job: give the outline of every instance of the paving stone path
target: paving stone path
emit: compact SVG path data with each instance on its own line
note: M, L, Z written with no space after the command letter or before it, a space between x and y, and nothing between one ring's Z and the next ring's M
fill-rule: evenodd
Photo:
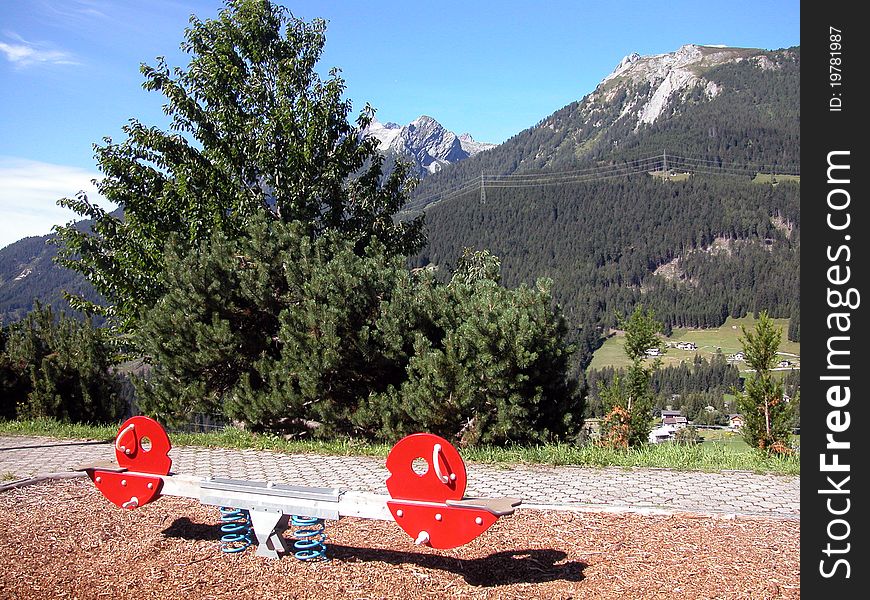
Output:
M665 469L641 469L534 466L524 465L502 466L466 463L468 478L467 496L518 496L523 498L523 506L576 510L622 511L711 514L725 516L750 516L783 519L800 519L800 480L799 476L761 475L740 471L711 473L676 471ZM325 456L305 454L285 454L265 451L178 447L170 451L174 473L202 476L279 482L306 486L329 487L386 494L385 481L388 475L383 459L366 457ZM115 462L111 443L0 435L0 485L11 480L68 472L82 465Z

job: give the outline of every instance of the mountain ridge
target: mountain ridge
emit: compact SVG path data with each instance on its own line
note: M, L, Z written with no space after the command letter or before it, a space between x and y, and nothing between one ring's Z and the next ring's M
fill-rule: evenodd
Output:
M719 327L727 317L765 311L775 317L790 317L790 339L799 339L800 251L800 47L773 51L688 45L673 53L644 57L628 54L588 96L569 104L492 149L423 180L405 209L408 216L425 211L429 244L411 264L448 272L467 248L486 249L500 257L505 286L534 285L540 276L551 280L554 302L563 309L583 363L601 342L603 333L616 324L615 314L629 314L638 303L653 309L666 327ZM734 239L730 253L704 252L719 239Z
M637 301L655 299L667 326L711 326L728 314L768 307L777 315L799 314L798 284L793 277L799 258L799 184L784 180L780 186L753 182L755 166L768 165L776 174L799 162L799 47L777 50L718 48L692 44L667 55L627 55L591 93L557 111L502 143L445 166L421 179L408 207L416 210L414 203L424 198L431 243L413 262L415 266L436 265L449 270L465 246L487 248L502 256L503 282L512 287L544 275L554 280L554 297L590 348L596 343L598 327L606 326L614 311L625 310ZM14 304L18 315L26 303L48 292L30 293L28 286L47 276L37 269L16 283L28 261L20 260L18 273L0 279L0 317L9 322L7 307ZM579 172L592 169L614 169L613 180L585 181L580 178L521 179L526 189L511 188L494 177ZM648 181L646 156L682 156L686 180L663 178ZM721 235L748 240L732 258L690 252L708 245ZM682 256L681 273L700 284L696 289L655 275L655 269ZM399 138L400 125L379 123L387 147ZM794 224L795 235L783 236L772 223L778 215ZM429 210L428 205L456 189L453 199ZM732 180L696 178L701 173L731 175ZM0 264L9 260L16 243L0 251ZM428 124L424 119L414 127L421 134ZM643 221L622 222L631 215ZM445 148L457 147L451 139Z
M421 181L407 207L418 210L448 192L461 189L481 174L503 176L536 171L547 172L622 163L670 149L704 160L745 164L752 162L776 167L799 165L799 105L766 95L764 106L756 107L754 84L770 86L770 79L789 88L782 94L799 96L799 47L778 50L686 45L671 53L643 56L631 52L588 95L563 107L485 153L479 154ZM689 120L700 115L709 122L708 130L699 132L699 123L686 121L685 113L694 111ZM744 127L730 116L740 110L752 118ZM771 139L786 138L789 142L773 148ZM757 73L751 82L746 80L747 66ZM748 141L757 147L750 153L740 146ZM729 123L723 122L723 115L728 115Z
M363 133L378 139L380 151L410 160L416 174L423 176L438 172L446 166L465 159L496 145L477 141L467 132L460 135L448 130L435 119L427 115L422 115L407 125L401 126L392 122L380 123L376 118Z

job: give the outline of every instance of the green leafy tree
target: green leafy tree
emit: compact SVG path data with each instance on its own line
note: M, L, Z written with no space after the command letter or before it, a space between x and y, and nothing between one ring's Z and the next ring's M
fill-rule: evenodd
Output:
M12 398L16 402L14 416L21 418L53 418L66 422L110 423L117 421L124 412L124 403L121 397L120 382L111 370L113 355L107 343L105 331L62 314L58 317L52 311L37 304L37 308L10 330L6 344L6 360L13 366L18 379L12 381ZM3 412L11 416L8 405Z
M699 444L704 440L695 426L687 426L677 430L674 435L674 443L685 445L692 445Z
M58 202L95 222L92 232L81 231L72 223L56 229L60 263L83 274L108 303L104 308L80 298L71 298L72 306L108 316L121 331L132 332L141 312L155 304L166 292L164 248L168 238L191 252L218 230L233 239L257 213L278 221L303 223L309 236L316 237L329 230L353 235L359 253L371 238L378 238L390 255L405 255L422 247L422 220L396 222L392 217L405 202L409 188L406 166L400 165L385 179L376 140L360 135L374 115L367 106L353 124L349 122L350 102L342 97L346 87L336 68L323 80L315 70L325 44L325 21L304 22L267 0L229 0L217 18L203 21L192 16L181 48L191 56L187 69L172 68L160 57L156 66L141 66L145 90L160 92L167 100L163 108L172 121L168 132L133 119L122 128L127 137L119 144L108 138L95 148L97 163L104 176L96 185L103 196L123 208L123 216L106 212L82 194Z
M462 282L471 284L479 280L488 280L499 283L501 278L501 262L499 258L487 250L475 251L473 249L466 247L462 255L457 262L457 265L452 277L455 282Z
M235 0L213 21L192 20L183 47L192 57L187 70L143 67L146 88L164 93L173 132L148 128L134 121L125 128L128 140L96 149L104 174L99 191L125 208L123 218L106 214L83 197L63 203L96 220L93 235L61 227L62 261L88 275L109 302L108 315L153 365L148 377L138 383L142 410L168 421L182 420L194 412L218 412L258 429L324 436L347 433L376 437L434 422L437 431L457 431L454 420L473 424L472 440L527 440L562 434L571 420L571 393L565 376L568 354L561 317L552 311L549 289L510 291L485 278L498 273L495 256L470 256L456 285L437 285L427 273L412 275L403 261L422 246L422 220L399 221L392 218L408 197L407 169L400 165L385 179L375 140L360 135L373 116L369 108L351 126L343 82L334 70L324 82L314 71L324 44L324 22L304 23L264 0ZM434 387L448 392L427 404L418 375L430 367L424 356L430 350L450 356L447 365L434 364L448 380ZM371 408L395 394L406 410L397 426ZM463 403L443 426L426 417L454 393Z
M658 356L664 349L660 335L663 326L655 318L654 312L639 305L628 318L619 317L619 327L625 331L624 351L631 363L623 377L616 376L610 384L602 387L599 391L606 413L602 426L602 439L604 443L613 447L632 447L646 444L652 427L654 396L651 384L652 372L661 364ZM655 358L649 363L647 350L657 350Z
M778 360L777 352L780 344L782 334L781 329L777 328L766 313L760 313L753 332L743 326L740 340L745 356L745 361L751 372L746 380L744 391L735 390L737 407L744 419L743 436L749 446L774 453L790 453L789 440L793 419L794 406L792 402L800 402L797 397L788 403L784 398L784 389L782 380L776 377L773 370Z

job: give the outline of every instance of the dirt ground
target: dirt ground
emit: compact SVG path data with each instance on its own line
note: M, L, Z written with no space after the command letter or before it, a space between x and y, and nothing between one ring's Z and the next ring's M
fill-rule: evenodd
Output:
M471 544L445 552L417 546L395 523L349 518L327 522L329 562L306 563L289 556L273 560L256 556L253 547L238 555L220 552L219 509L195 501L166 496L133 511L120 510L106 501L86 479L44 482L0 493L3 526L0 535L4 569L0 570L0 599L182 598L186 600L237 598L347 598L351 599L482 598L552 599L569 598L711 598L800 598L799 521L755 519L541 511L519 508L514 515L503 518Z

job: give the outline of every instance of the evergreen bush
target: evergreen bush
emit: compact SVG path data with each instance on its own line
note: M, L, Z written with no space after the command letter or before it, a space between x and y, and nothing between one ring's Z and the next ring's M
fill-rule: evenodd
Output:
M554 311L549 280L540 280L535 287L505 288L499 285L497 259L488 253L466 254L466 259L447 285L437 285L431 275L421 275L418 284L399 288L380 322L390 354L401 354L407 359L407 378L384 393L370 395L366 409L359 417L361 421L377 423L382 436L390 439L421 430L437 433L462 445L542 442L563 439L581 428L582 405L576 393L576 383L567 376L572 348L566 343L566 325L559 311Z
M149 351L150 375L137 382L140 408L169 423L183 422L196 412L223 414L256 430L322 437L349 435L388 440L416 431L439 433L466 444L558 440L579 424L580 411L573 384L567 377L570 348L566 343L564 321L553 307L547 283L509 291L490 279L471 279L459 274L448 284L438 284L431 272L410 273L401 259L388 256L376 241L358 256L354 241L329 233L312 240L303 226L256 218L245 235L232 240L218 232L193 255L176 246L167 253L166 294L156 306L143 314L136 344Z
M56 316L50 307L38 305L27 317L9 329L0 359L3 393L0 415L7 418L51 418L70 423L110 423L119 419L126 410L121 395L119 379L112 373L113 356L103 330L63 314Z

